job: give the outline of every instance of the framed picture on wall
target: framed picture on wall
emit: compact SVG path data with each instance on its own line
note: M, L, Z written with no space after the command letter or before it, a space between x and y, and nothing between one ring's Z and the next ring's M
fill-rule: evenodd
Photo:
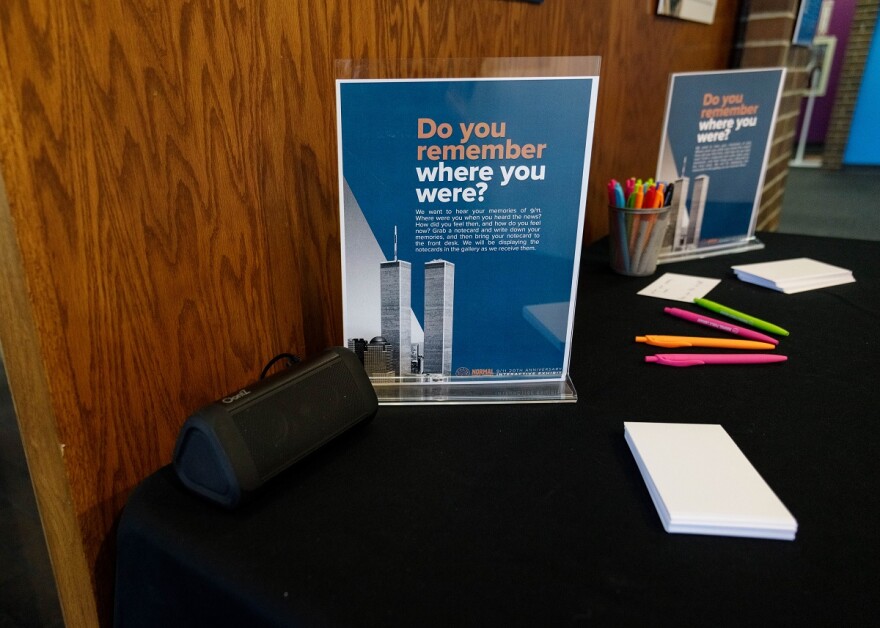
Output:
M814 55L814 73L811 77L810 90L810 94L817 97L823 97L826 95L835 55L837 41L837 37L831 35L815 36L811 47Z
M717 0L659 0L656 14L684 20L697 22L707 24L713 24Z

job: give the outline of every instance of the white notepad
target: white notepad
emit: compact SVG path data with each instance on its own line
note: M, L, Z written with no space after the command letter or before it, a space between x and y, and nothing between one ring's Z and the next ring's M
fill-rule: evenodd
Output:
M733 266L732 268L739 279L751 283L790 294L814 289L855 282L855 278L850 270L808 258L796 258L777 261Z
M634 456L666 532L794 540L798 523L720 425L631 422L624 422L625 438Z

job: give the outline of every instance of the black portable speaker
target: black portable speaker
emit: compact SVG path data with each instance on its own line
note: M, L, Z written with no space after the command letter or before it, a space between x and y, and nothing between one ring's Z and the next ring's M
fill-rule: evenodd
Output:
M253 384L198 410L187 419L178 435L173 456L173 466L182 483L192 491L228 508L235 508L269 480L324 444L357 424L370 420L375 415L378 405L377 397L362 364L354 353L342 347L327 349L318 356Z

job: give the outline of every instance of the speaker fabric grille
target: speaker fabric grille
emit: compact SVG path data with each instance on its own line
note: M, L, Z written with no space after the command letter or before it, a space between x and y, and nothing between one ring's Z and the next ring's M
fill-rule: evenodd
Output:
M354 421L360 420L362 403L352 392L357 389L353 376L344 363L337 361L311 373L309 378L291 381L284 389L277 391L268 400L257 400L234 415L234 422L250 453L261 480L270 478L330 438L344 430Z

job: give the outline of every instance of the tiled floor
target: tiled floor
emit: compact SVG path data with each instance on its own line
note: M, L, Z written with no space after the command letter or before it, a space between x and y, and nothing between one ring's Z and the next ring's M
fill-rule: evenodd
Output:
M778 232L810 235L825 235L864 240L880 240L880 167L854 167L850 166L838 171L829 171L804 168L793 168L789 170Z
M5 371L0 362L0 628L43 628L63 625L48 557L7 385ZM789 174L779 232L880 240L880 173L880 168L848 168L839 172L805 169L792 169Z

